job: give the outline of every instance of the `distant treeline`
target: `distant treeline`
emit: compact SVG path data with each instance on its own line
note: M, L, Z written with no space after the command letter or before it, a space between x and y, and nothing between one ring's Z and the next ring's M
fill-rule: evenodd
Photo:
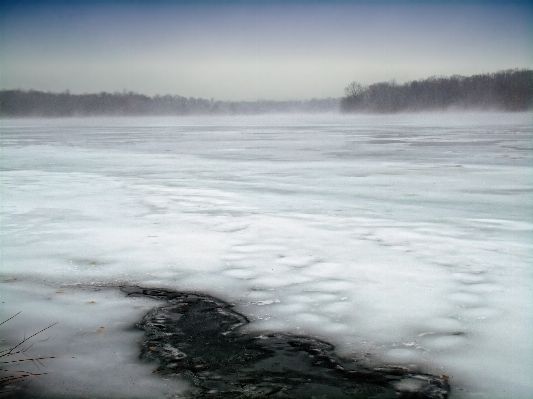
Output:
M452 109L481 109L511 111L523 111L533 109L533 70L515 69L495 73L475 75L468 77L456 75L449 77L431 77L424 80L413 81L403 84L398 84L394 81L377 83L367 86L354 82L345 88L345 97L341 99L330 98L305 101L265 101L243 102L219 101L168 95L151 97L133 92L113 93L102 92L97 94L71 94L68 90L62 93L44 92L32 90L0 90L0 117L59 117L82 116L179 115L253 114L295 112L331 112L340 110L346 112L371 112L386 113L408 111L424 111Z
M172 115L233 114L254 114L284 112L322 112L339 111L339 99L314 99L307 101L269 101L241 102L219 101L168 95L151 97L133 92L123 93L112 93L102 92L98 94L72 94L68 91L61 93L44 92L32 90L27 91L19 90L1 90L0 95L0 116L9 117L60 117L83 116Z
M524 69L514 69L494 73L475 75L468 77L456 75L449 77L431 77L424 80L413 81L399 85L395 81L376 83L365 87L355 81L345 88L345 96L341 101L341 110L345 112L370 112L387 113L407 111L422 111L452 109L480 109L510 111L525 111L533 108L533 71Z

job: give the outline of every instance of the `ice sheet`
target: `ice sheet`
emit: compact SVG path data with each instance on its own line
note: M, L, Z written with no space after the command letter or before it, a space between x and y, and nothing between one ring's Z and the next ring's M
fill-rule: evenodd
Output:
M137 334L116 328L109 340L100 338L99 344L120 345L120 357L105 359L105 351L94 351L96 337L78 334L81 328L94 333L100 326L133 325L152 304L135 302L114 294L64 286L70 284L136 284L210 293L234 304L253 321L248 328L311 334L336 344L340 355L362 357L371 362L411 365L424 371L450 376L454 398L527 398L532 390L532 347L531 274L533 235L533 199L531 114L462 114L444 113L385 116L281 116L185 118L33 119L1 121L2 159L2 298L5 315L21 310L20 321L28 331L58 321L61 329L52 332L46 348L76 360L54 362L54 371L35 382L49 389L61 389L58 380L85 387L92 385L79 376L104 361L114 371L129 361L137 374L149 373L150 366L134 362ZM119 375L107 370L97 388L109 395L121 393L113 381ZM185 383L152 380L152 392L168 393ZM97 323L86 325L96 315L89 296L99 303ZM14 340L20 327L5 325ZM76 341L75 350L61 342Z

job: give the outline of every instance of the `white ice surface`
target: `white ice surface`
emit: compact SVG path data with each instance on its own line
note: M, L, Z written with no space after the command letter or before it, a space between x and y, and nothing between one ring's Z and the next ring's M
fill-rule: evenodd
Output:
M124 297L118 291L77 288L71 285L127 283L209 293L235 304L238 310L253 320L248 329L312 334L336 344L340 355L368 358L368 362L413 365L425 372L449 375L454 399L489 398L528 398L533 391L532 340L533 175L531 114L462 114L446 113L384 116L298 116L1 120L1 274L2 318L22 310L22 315L0 327L12 343L23 330L26 334L58 321L36 349L74 358L46 362L51 373L31 383L58 393L90 392L118 396L174 393L186 384L151 375L151 365L136 362L140 333L131 328L155 302ZM136 390L131 383L142 380L147 391Z

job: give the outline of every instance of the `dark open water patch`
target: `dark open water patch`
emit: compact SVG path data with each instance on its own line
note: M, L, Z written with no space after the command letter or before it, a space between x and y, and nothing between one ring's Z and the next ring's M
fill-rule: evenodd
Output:
M334 354L334 346L326 342L310 337L273 333L260 334L243 332L240 328L249 322L246 317L233 310L230 304L208 295L174 292L170 290L126 286L121 289L130 296L141 296L164 300L166 304L150 311L137 326L145 332L145 339L142 345L141 358L159 361L157 371L164 375L179 375L188 379L194 386L189 393L189 398L270 398L297 399L324 398L341 399L345 398L378 399L446 399L451 388L445 379L431 375L415 373L403 368L395 367L365 368L353 360L342 359Z

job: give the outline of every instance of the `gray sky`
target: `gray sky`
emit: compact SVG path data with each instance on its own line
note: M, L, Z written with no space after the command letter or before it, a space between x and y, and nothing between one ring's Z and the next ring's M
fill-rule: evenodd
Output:
M214 98L219 100L304 99L342 96L344 87L354 80L364 84L395 79L400 83L433 75L467 75L513 68L531 68L533 63L533 9L529 2L441 1L280 1L243 0L239 1L176 1L172 2L124 1L65 1L3 2L0 8L0 87L57 91L69 90L74 93L129 90L147 94L176 94L188 97Z

